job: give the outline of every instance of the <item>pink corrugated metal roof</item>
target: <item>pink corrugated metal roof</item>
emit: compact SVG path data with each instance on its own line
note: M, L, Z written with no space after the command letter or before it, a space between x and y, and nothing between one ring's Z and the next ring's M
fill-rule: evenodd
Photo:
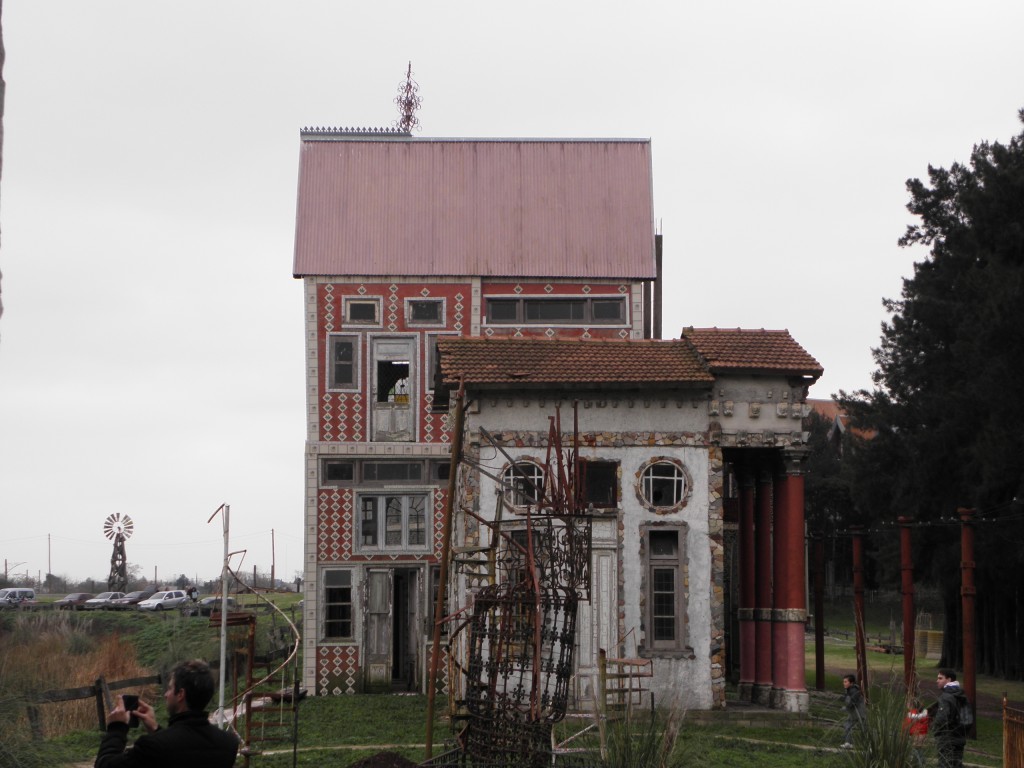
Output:
M398 136L304 132L300 159L294 275L473 275L499 277L562 277L654 278L655 274L651 151L650 140L424 139Z

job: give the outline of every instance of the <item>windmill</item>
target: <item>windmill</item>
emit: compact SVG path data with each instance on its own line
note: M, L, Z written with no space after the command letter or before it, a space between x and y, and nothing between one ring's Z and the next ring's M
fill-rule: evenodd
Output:
M110 562L111 567L108 579L108 590L125 592L128 584L127 564L124 542L133 534L134 524L128 514L112 513L106 519L103 527L104 535L113 542L113 551Z

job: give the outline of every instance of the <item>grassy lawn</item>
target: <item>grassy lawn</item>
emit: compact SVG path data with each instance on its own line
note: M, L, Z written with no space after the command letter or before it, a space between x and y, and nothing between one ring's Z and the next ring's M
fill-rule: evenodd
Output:
M853 643L840 635L825 640L826 668L825 691L812 691L810 718L799 725L768 728L745 728L723 720L700 725L684 721L673 754L678 766L790 768L809 765L859 767L854 753L838 751L843 715L839 701L841 675L856 668ZM397 753L416 763L424 759L426 697L367 695L362 696L307 698L300 706L298 766L347 768L363 758L385 751ZM77 614L72 621L90 623L92 634L129 636L141 663L158 668L169 660L190 656L217 656L217 633L206 619L170 613L161 616L141 615L136 612ZM91 764L100 737L96 729L46 740L40 762L30 766ZM982 709L978 718L979 739L968 744L967 762L993 768L1001 764L1001 712ZM868 652L872 704L884 698L883 689L902 683L903 656ZM251 759L251 765L268 768L285 768L293 763L289 744L275 743ZM979 678L977 690L995 700L1007 691L1013 703L1024 702L1024 684ZM925 704L934 700L935 661L924 660L917 665ZM443 712L434 729L434 755L440 754L451 737ZM260 611L257 634L270 636L281 630L281 620ZM814 640L808 643L807 682L814 686ZM285 595L280 598L290 612L301 596ZM876 626L887 626L886 609L875 615ZM929 742L925 756L934 763L934 746ZM242 606L256 599L242 594ZM443 711L447 701L439 698L438 707ZM843 626L839 620L830 626Z

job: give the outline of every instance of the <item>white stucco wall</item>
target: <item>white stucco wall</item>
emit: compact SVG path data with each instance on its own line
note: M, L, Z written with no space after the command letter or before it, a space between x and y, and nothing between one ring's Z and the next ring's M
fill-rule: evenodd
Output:
M643 649L643 655L653 659L654 676L650 683L657 704L709 710L713 704L711 661L712 554L708 538L711 500L709 449L706 443L708 417L706 393L640 397L616 394L579 400L578 426L582 444L581 457L619 462L619 509L601 513L594 529L594 549L617 552L613 590L617 597L617 609L609 612L617 624L613 632L594 633L625 639L622 648L607 647L610 656L635 656L645 641L642 630L646 563L642 545L642 525L685 525L684 547L688 560L686 608L689 652L662 654ZM562 435L571 433L573 425L571 400L523 395L498 397L483 396L468 417L470 441L479 444L479 460L486 471L500 477L509 460L480 437L480 425L501 441L511 459L545 461L549 418L560 403ZM644 465L657 456L681 462L688 476L688 495L683 508L662 514L649 508L638 497L637 480ZM479 476L479 513L492 520L500 483L483 474ZM577 668L585 673L595 660L577 657ZM596 652L595 643L584 642L579 646ZM588 631L589 623L583 620L580 631ZM577 683L577 691L590 687Z

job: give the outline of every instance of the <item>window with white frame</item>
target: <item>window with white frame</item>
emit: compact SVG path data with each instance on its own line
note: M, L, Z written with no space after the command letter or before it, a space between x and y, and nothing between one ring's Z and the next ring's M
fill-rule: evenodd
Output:
M512 506L523 507L530 505L536 505L543 495L544 481L544 472L541 467L531 461L521 461L507 466L502 475L502 488L505 495L506 502Z
M642 470L640 480L640 491L644 501L653 508L673 508L685 501L687 490L685 469L677 462L668 460L658 460L650 463Z
M545 297L488 298L486 302L486 321L491 324L552 324L597 325L603 324L620 325L626 323L626 298L621 296L602 296L556 297Z
M321 485L344 485L354 483L355 477L356 461L349 459L323 459L321 465Z
M346 323L360 325L381 325L381 298L343 297L343 310Z
M383 551L388 550L426 549L428 542L427 496L423 494L366 494L360 496L358 528L359 549Z
M685 551L684 543L685 527L651 527L646 529L646 617L645 648L650 651L681 651L687 646Z
M323 571L323 635L325 639L349 639L353 637L353 600L352 571L348 569L328 569Z
M406 304L406 323L412 326L444 325L444 299L407 299Z
M434 460L418 459L407 460L395 459L358 459L327 457L320 460L320 485L325 486L349 486L359 483L370 485L390 486L404 484L409 485L438 484L447 482L450 469L450 461L438 459Z
M358 385L358 345L359 337L350 335L330 335L328 339L328 389L356 389Z

